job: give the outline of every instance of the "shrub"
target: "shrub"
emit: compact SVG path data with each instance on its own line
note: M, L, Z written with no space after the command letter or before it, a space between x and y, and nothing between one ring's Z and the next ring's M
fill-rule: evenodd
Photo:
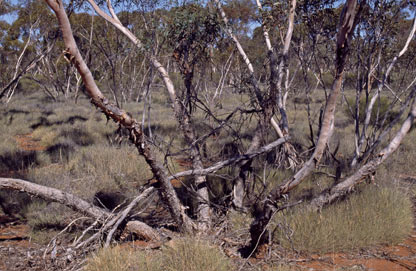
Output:
M26 207L25 216L27 220L27 224L34 230L52 229L61 229L65 227L65 216L73 213L62 205L58 203L48 203L44 201L36 200Z
M227 221L229 221L230 225L230 230L229 232L230 236L235 236L246 240L250 238L250 231L249 233L250 226L253 220L253 218L250 214L246 214L241 212L233 211L232 211L227 214Z
M61 163L51 165L46 167L38 167L29 170L29 178L35 182L44 185L53 187L67 191L75 194L86 199L92 199L98 191L122 191L128 194L129 192L134 193L136 187L142 184L152 176L145 161L132 146L127 146L116 147L105 145L95 145L83 147L74 152L65 153L65 159L58 159Z
M333 251L345 251L359 249L381 244L395 244L401 241L411 232L413 223L411 200L397 189L389 188L366 187L359 193L353 195L348 199L323 209L320 214L300 207L279 216L275 219L276 230L275 239L285 247L307 252L327 253Z

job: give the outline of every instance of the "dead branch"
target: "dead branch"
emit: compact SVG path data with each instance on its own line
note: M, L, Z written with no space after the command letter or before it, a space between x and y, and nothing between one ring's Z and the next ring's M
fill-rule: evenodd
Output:
M360 13L364 4L364 1L358 6L357 0L347 0L340 17L338 34L337 35L337 41L335 66L336 72L331 92L327 100L324 112L322 124L317 144L312 155L299 171L292 177L285 181L280 185L275 186L271 192L266 198L261 215L256 218L250 227L251 241L250 248L254 248L261 237L264 230L271 218L277 207L277 201L281 199L285 194L303 181L320 162L328 142L331 137L334 128L335 112L337 100L340 92L343 76L348 54L349 41L354 31L355 27L358 22Z
M409 131L413 124L414 120L416 117L416 103L414 99L413 100L412 107L410 112L398 131L388 145L379 152L374 158L370 160L362 166L354 173L343 181L339 183L331 189L329 193L324 193L314 199L311 203L312 208L316 209L320 209L325 205L330 203L339 198L347 193L358 183L364 178L375 172L379 165L385 161L390 155L396 151L400 144L403 139Z
M416 17L414 17L411 31L410 31L405 44L400 52L394 57L392 61L389 65L381 81L379 82L377 90L373 97L371 99L368 106L367 106L365 114L365 118L360 138L359 138L357 146L357 150L351 163L353 167L357 165L358 161L362 156L362 149L364 145L364 141L366 137L366 132L368 129L373 109L377 99L383 89L386 85L386 82L389 75L398 59L408 50L408 47L415 34L416 30Z
M155 188L151 187L149 187L138 196L132 201L130 203L121 213L121 214L114 224L112 228L109 232L107 236L105 247L109 246L114 233L117 229L121 223L127 216L131 211L133 207L137 205L140 201L146 198L150 197L151 194L155 192ZM156 240L159 240L159 237L157 233L149 226L144 223L139 221L135 221L138 226L135 227L137 232L143 231L143 235Z
M75 66L82 78L87 95L91 98L91 103L102 110L104 114L130 131L130 138L132 142L143 156L155 176L161 182L161 196L166 202L173 217L182 231L187 232L193 231L194 225L191 219L185 214L184 209L178 198L176 193L167 177L167 171L161 163L157 161L155 153L146 140L139 122L132 118L131 115L110 102L102 93L98 87L88 67L82 57L73 36L72 29L62 1L46 0L46 2L55 13L60 25L65 46L67 47L64 53L68 58L71 64ZM141 47L141 43L127 28L123 27L118 18L113 19L99 8L93 0L89 2L97 12L107 20L111 22L131 39L139 47ZM164 77L165 82L169 81L171 83L170 79ZM163 67L157 67L159 69L163 69Z
M100 220L104 219L110 215L108 212L98 207L93 205L78 197L70 193L62 191L57 189L36 184L24 180L8 178L0 178L0 188L9 189L15 190L27 193L34 196L50 201L57 202L65 205L73 209L90 217L95 218Z
M155 55L153 55L148 58L152 64L157 70L163 80L173 106L175 116L183 133L185 139L188 144L192 144L196 139L196 132L194 127L192 124L190 114L184 105L178 99L174 85L164 66L159 62ZM197 192L200 198L203 199L198 202L198 216L199 228L202 230L210 229L212 220L210 207L209 204L209 196L205 177L198 174L195 178L195 185L197 188ZM137 48L142 49L143 45L141 41L126 27L121 22L114 11L110 0L106 0L107 5L110 15L101 9L94 0L88 0L89 3L98 14L118 29L132 41ZM202 159L198 146L191 145L190 152L193 169L199 170L203 168ZM175 204L178 208L180 204L178 200ZM185 225L190 226L190 223L185 223Z
M16 66L16 72L13 78L0 92L0 99L5 95L8 90L14 86L16 86L19 81L23 75L24 75L29 71L34 68L37 64L39 62L52 50L53 46L52 44L52 46L48 46L40 55L38 55L34 58L18 73L17 73L19 66Z
M271 143L256 150L248 152L242 155L231 158L224 161L219 162L207 168L202 169L198 170L189 170L177 173L173 175L168 177L169 180L175 179L181 177L195 175L207 175L215 172L227 166L238 163L244 161L250 160L260 155L269 151L286 142L290 137L283 137Z

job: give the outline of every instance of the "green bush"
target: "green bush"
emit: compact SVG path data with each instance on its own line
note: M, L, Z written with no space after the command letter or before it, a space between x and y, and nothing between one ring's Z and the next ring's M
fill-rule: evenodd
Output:
M299 207L284 214L280 214L274 221L276 226L275 240L285 247L307 252L322 253L354 250L380 244L395 244L401 241L411 232L413 224L412 203L408 197L394 188L378 188L373 186L366 188L359 193L352 195L346 200L330 206L324 209L319 213Z

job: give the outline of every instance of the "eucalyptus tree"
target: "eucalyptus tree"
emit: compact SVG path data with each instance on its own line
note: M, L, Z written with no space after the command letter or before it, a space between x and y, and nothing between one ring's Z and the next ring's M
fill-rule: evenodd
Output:
M355 152L350 166L355 167L361 162L366 160L375 151L376 147L391 128L396 117L396 122L409 102L406 97L414 84L414 70L409 68L395 69L395 65L403 65L403 57L413 54L407 51L415 33L415 26L410 19L406 19L405 3L397 3L393 1L370 1L366 11L367 19L360 27L360 36L356 41L356 54L355 87L356 91L353 115L355 123ZM407 34L397 30L407 21L406 30L411 29ZM401 75L393 75L394 70L400 71ZM387 92L387 96L381 97L383 92ZM398 106L399 112L395 111Z
M88 0L88 5L98 14L67 14L68 6L61 1L45 0L56 16L59 25L53 25L42 33L54 33L64 41L56 40L56 49L47 61L57 63L65 59L57 69L69 70L67 81L56 83L65 86L82 84L93 105L128 131L130 139L145 159L158 182L160 197L166 204L179 229L184 232L208 231L215 220L215 214L208 187L207 175L228 166L236 167L238 172L233 172L233 205L239 210L246 210L250 197L256 198L255 219L251 227L250 252L264 242L269 222L277 212L287 207L287 195L319 167L335 130L335 112L343 89L347 84L346 75L357 74L355 115L356 133L355 167L346 177L312 201L312 206L318 209L344 195L363 178L373 173L398 146L413 124L416 113L414 100L415 92L413 74L409 72L404 80L393 67L404 68L412 58L405 50L414 51L413 39L416 26L414 22L409 31L390 27L402 24L410 25L409 20L403 18L403 6L394 6L399 11L378 9L376 2L349 0L340 7L334 8L331 1L318 1L311 4L306 1L291 0L283 3L257 2L244 6L247 1L232 1L228 6L217 0L204 6L197 2L161 9L153 2L148 5L127 1L130 10L117 12L110 0L100 3ZM152 74L157 74L162 83L186 148L181 154L185 154L191 163L191 169L171 174L155 151L152 140L143 133L143 125L122 109L116 101L121 97L126 100L139 96L139 92L148 98L153 80ZM291 124L288 119L287 104L298 85L297 93L312 95L312 88L324 87L325 97L318 133L310 135L313 148L303 164L299 163L297 154L290 140ZM0 186L22 190L61 202L97 219L107 233L107 244L112 237L115 230L131 211L126 207L119 217L113 218L110 214L61 191L31 185L20 180L0 179ZM236 112L256 117L256 128L248 137L250 141L247 150L237 154L222 161L205 159L204 148L206 140L222 129L229 129L234 137L241 139L243 135L230 122ZM255 158L277 148L287 156L294 172L289 178L275 182L271 188L265 184L263 192L249 191L247 184L251 174L257 170ZM213 99L200 99L205 95L202 84L210 72L219 78L218 86L226 84L228 74L233 74L233 80L240 80L239 90L250 98L243 108L233 108L226 118L219 118L214 111L217 105L211 103L220 91L212 91ZM399 114L387 125L380 124L388 118L379 114L369 136L373 106L384 90L394 95L392 105L399 104ZM193 184L186 193L196 198L197 206L194 213L179 198L170 181L183 176L192 176ZM202 108L208 121L214 121L217 126L203 136L198 128L196 113ZM366 118L359 120L359 102L363 88L367 98ZM155 187L146 186L129 206L156 191ZM402 119L409 107L410 111L391 141L387 143L385 139ZM251 37L247 36L247 27L253 19L262 22ZM111 102L96 82L107 82L115 103ZM331 74L332 86L328 86L323 74ZM143 83L132 82L128 76L137 76ZM305 77L306 87L294 82ZM313 87L309 82L310 73L317 82ZM239 4L243 12L239 13L231 7ZM387 39L391 36L397 37L393 44ZM337 25L332 21L333 17L340 17ZM173 80L173 74L180 75L180 80ZM230 205L223 205L222 209L229 210ZM241 126L247 123L242 121L234 125ZM46 9L45 14L48 18L52 15ZM215 74L222 65L221 75ZM387 148L379 149L382 141ZM382 16L387 16L390 20L382 21ZM267 144L271 137L278 139Z

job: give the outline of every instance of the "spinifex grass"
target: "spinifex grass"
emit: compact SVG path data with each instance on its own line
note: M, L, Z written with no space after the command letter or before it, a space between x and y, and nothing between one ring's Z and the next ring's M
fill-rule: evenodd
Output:
M396 244L404 239L411 232L413 224L412 207L411 201L408 196L393 188L379 188L373 186L364 188L361 192L352 195L347 199L323 209L321 213L316 212L300 207L278 215L275 220L276 230L275 241L279 242L282 246L306 252L319 253L346 251L369 247L375 245Z
M173 240L159 252L136 251L129 248L117 247L103 249L93 256L88 259L85 271L122 271L127 270L154 271L229 271L233 270L230 260L224 256L218 248L209 244L208 242L186 238Z

